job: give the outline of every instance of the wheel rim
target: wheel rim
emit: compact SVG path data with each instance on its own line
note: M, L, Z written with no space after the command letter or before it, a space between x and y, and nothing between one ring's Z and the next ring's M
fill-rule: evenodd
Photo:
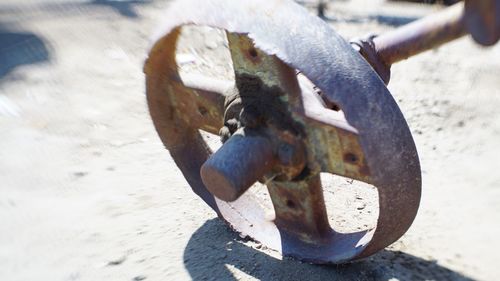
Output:
M361 57L338 35L324 23L291 1L252 1L248 3L235 3L229 0L221 1L201 1L189 0L176 2L166 14L167 21L151 51L145 67L148 103L155 126L163 142L195 192L235 230L287 255L315 263L340 263L370 255L391 244L404 234L410 226L417 212L420 199L421 182L419 161L415 146L406 122L397 105L382 81ZM247 193L234 202L228 203L215 198L205 187L199 173L201 165L210 157L210 150L198 132L198 128L215 133L223 124L223 98L220 94L229 86L222 83L208 86L189 86L180 78L175 61L176 42L179 35L179 27L185 24L207 25L227 30L232 34L242 34L251 39L256 49L275 58L290 69L298 70L323 91L325 99L340 106L344 113L349 125L355 129L370 175L370 182L378 188L380 211L376 229L348 234L340 234L333 231L324 237L311 242L296 235L297 231L287 229L286 225L266 219L264 209L258 207L257 200L251 193ZM308 196L319 196L321 189L317 177L310 177L307 181ZM321 122L321 117L305 112L306 116ZM280 183L272 183L269 191L279 189ZM314 112L313 108L306 104L304 110ZM283 190L289 189L295 183L289 183Z

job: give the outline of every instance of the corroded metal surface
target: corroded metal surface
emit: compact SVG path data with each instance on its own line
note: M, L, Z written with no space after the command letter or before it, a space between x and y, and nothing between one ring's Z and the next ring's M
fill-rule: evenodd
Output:
M438 14L427 17L404 26L393 31L376 37L373 40L377 54L380 56L382 61L387 65L391 65L397 62L408 58L412 56L458 38L466 34L466 31L463 18L463 4L460 3L444 10Z
M194 191L235 230L287 255L318 263L340 263L367 256L391 244L404 234L413 221L419 205L421 182L418 156L408 127L399 109L383 82L360 55L325 23L291 1L244 1L218 0L205 1L185 0L175 2L165 16L166 21L150 53L145 67L148 103L155 126L163 142ZM265 108L264 121L254 122L247 116L244 122L271 143L271 158L278 162L264 175L275 210L276 218L266 218L265 211L251 193L244 193L234 202L223 201L213 196L207 189L200 174L201 167L212 155L199 133L199 128L213 133L222 127L231 128L224 100L236 91L243 107L239 116L257 100ZM180 78L175 61L175 50L180 26L186 24L206 25L227 30L236 77L235 86L229 87L223 82L217 89L188 84ZM319 176L319 172L328 172L364 181L377 187L379 194L379 217L376 229L344 234L336 232L329 225ZM341 109L345 118L323 105L311 89L311 84L320 89L325 100ZM230 184L228 188L245 189L248 183L235 176L235 184ZM256 180L261 176L259 171L250 181ZM219 172L222 166L214 164L214 168Z
M367 38L356 39L351 42L356 50L360 52L380 76L383 81L388 85L390 78L390 71L392 64L436 47L461 37L468 33L465 28L463 3L459 3L441 12L424 18L384 34L377 36L370 36Z

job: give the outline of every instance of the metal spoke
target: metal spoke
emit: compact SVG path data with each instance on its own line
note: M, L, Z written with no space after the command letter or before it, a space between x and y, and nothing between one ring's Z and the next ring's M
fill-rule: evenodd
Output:
M226 32L227 36L235 73L236 81L236 86L244 84L246 78L250 76L260 79L265 86L269 88L278 87L282 92L287 94L281 97L284 102L288 102L288 106L291 108L300 106L300 92L295 69L289 67L279 59L273 55L269 55L255 47L251 39L245 35Z
M308 178L307 180L294 182L282 182L274 181L267 184L276 214L275 223L280 229L295 234L303 241L312 243L316 243L320 240L328 238L331 232L323 196L323 192L319 175Z
M307 131L307 151L310 158L313 158L318 167L322 172L326 172L358 180L368 183L372 183L369 169L365 159L363 151L359 142L358 135L355 129L346 124L334 119L326 120L318 118L319 116L312 117L308 116L307 119L308 124Z
M312 170L330 173L358 180L369 183L372 183L369 170L359 140L358 131L347 122L342 111L336 111L331 109L326 106L310 81L304 75L299 75L299 81L301 89L301 97L303 110L302 115L303 121L306 125L308 164Z
M203 76L197 75L186 75L182 77L182 81L175 90L177 94L171 98L175 99L174 104L179 115L186 119L187 122L195 127L213 134L218 134L220 129L223 125L224 113L224 103L226 94L235 85L230 81L218 80Z

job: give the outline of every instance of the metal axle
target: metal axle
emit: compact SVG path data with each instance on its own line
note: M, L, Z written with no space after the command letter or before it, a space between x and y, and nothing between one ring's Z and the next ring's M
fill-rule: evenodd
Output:
M382 79L387 84L390 78L390 69L392 64L437 47L466 35L471 34L474 39L480 44L487 46L495 44L500 38L500 0L493 0L477 1L469 0L464 3L459 3L438 13L424 18L379 36L373 36L352 41L353 46L359 51L378 73Z

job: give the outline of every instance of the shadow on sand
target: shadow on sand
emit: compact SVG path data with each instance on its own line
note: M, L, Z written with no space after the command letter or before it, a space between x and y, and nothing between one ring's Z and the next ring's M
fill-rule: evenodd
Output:
M184 253L184 264L193 280L238 280L238 277L247 275L263 281L288 280L388 280L394 279L399 280L456 280L467 281L474 280L439 265L434 261L429 261L401 252L395 252L386 250L368 259L358 262L341 266L333 265L312 265L289 259L280 260L241 243L242 240L219 219L213 219L208 221L193 234L189 241ZM228 268L236 268L239 272L236 277Z
M134 6L137 5L146 4L151 2L151 0L98 0L94 0L90 2L90 4L95 5L109 6L110 7L114 9L123 16L131 18L137 18L139 17L135 10Z
M32 64L49 61L50 59L50 53L46 43L42 38L30 32L12 31L0 25L0 79L9 73L17 67L24 65Z

